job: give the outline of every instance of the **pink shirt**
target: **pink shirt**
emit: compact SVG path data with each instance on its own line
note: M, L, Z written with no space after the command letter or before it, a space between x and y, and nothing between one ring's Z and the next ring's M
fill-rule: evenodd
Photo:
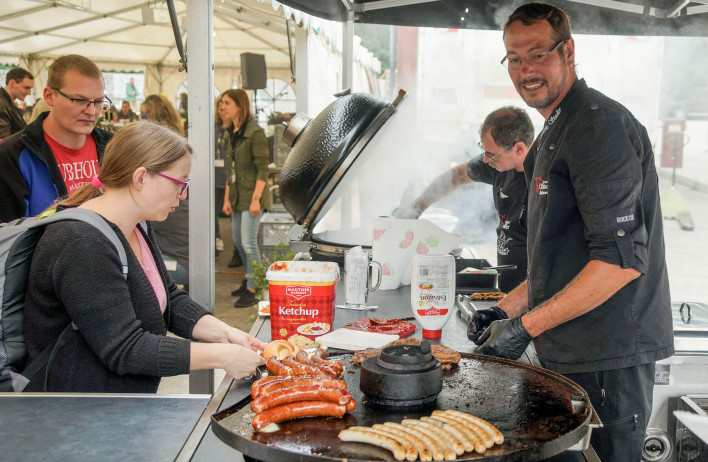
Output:
M162 313L165 311L167 304L167 298L165 289L163 282L152 254L146 241L137 227L134 231L139 242L142 255L142 261L141 266L150 282L155 293Z

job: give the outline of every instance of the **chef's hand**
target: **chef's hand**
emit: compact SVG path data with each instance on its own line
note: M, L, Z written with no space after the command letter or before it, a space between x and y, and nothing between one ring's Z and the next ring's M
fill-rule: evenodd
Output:
M421 209L413 203L406 204L402 204L395 208L392 213L392 216L399 219L418 219L422 213Z
M506 312L497 306L493 306L493 307L476 311L469 323L467 331L467 337L479 346L484 342L479 339L493 321L509 319Z
M477 353L516 360L522 355L533 338L528 332L521 321L521 316L510 319L494 321L479 339L482 344L477 350Z

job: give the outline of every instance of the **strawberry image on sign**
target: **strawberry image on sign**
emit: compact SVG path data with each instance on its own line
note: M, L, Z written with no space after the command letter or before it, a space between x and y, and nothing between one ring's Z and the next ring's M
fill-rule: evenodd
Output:
M416 249L416 253L421 254L426 254L428 253L430 249L427 243L421 241L418 245Z
M392 271L391 266L387 263L386 263L382 265L382 275L386 276L390 276L392 275Z

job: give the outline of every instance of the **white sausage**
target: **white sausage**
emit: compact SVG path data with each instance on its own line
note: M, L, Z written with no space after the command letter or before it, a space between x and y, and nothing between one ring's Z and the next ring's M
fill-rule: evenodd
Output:
M383 435L370 429L362 427L351 428L340 431L338 437L341 441L350 442L359 442L374 445L391 451L395 460L401 461L405 460L405 450L404 446L394 439Z

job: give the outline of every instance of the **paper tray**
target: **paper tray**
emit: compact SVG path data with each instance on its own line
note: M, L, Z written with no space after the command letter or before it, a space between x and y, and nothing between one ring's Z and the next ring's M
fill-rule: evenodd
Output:
M398 335L383 334L340 328L316 338L315 341L324 346L348 350L362 350L368 348L380 348L391 342L399 339Z

